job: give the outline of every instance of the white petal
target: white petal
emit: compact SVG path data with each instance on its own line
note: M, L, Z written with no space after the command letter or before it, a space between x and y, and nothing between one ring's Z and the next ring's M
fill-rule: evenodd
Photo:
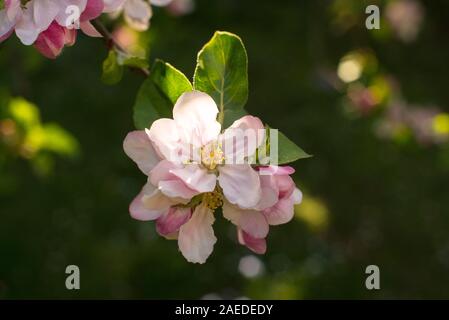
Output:
M297 188L296 187L292 195L293 201L295 205L297 205L301 203L302 201L303 195L301 191Z
M181 163L182 159L180 156L180 152L182 151L182 145L180 141L180 137L178 132L178 128L174 120L165 118L155 120L149 130L146 131L149 137L158 150L161 155L166 159L172 162L177 163Z
M126 137L124 141L123 146L125 153L137 164L139 168L144 174L148 175L153 168L160 160L153 147L151 141L144 130L141 131L134 131L129 133Z
M236 121L219 137L225 157L225 162L229 164L242 164L246 158L248 158L254 155L257 149L265 140L265 130L263 124L259 118L251 116L245 116Z
M154 220L160 217L163 213L167 211L171 204L169 201L168 206L164 199L160 198L158 190L150 187L147 183L139 194L132 202L129 208L130 213L133 218L137 220L144 221Z
M124 6L125 19L128 24L133 28L139 31L144 31L148 29L149 25L149 21L152 16L152 11L151 7L148 2L141 0L127 0Z
M233 205L226 201L224 201L223 208L223 216L230 221L235 225L253 237L259 239L265 238L269 231L269 226L267 221L264 215L260 211L252 210L245 210Z
M216 120L218 112L217 106L213 99L207 94L197 91L183 93L176 103L173 109L173 117L178 127L181 140L198 147L203 146L212 140L216 140L221 129L221 125Z
M199 193L199 191L193 189L188 186L182 179L175 175L172 171L176 169L180 169L184 166L175 164L167 160L162 160L153 168L150 174L150 180L153 185L157 185L160 191L169 197L174 197L181 198L186 200L191 198Z
M214 231L212 226L215 220L212 210L201 204L195 210L191 218L188 222L181 226L178 238L178 246L183 255L189 262L196 263L204 263L212 252L217 239L214 234Z
M200 193L208 192L212 192L215 188L217 179L215 174L211 174L205 169L195 164L187 164L184 168L176 169L172 169L171 173L178 177L190 188Z
M40 32L39 28L36 25L33 18L34 12L33 6L29 4L32 2L29 2L26 9L24 10L21 18L18 22L15 28L16 34L21 41L25 45L29 45L33 44L36 40Z
M242 165L226 165L219 168L219 178L218 176L219 183L227 200L232 204L236 204L242 208L255 208L261 198L261 187L258 173L248 164L244 164Z
M32 2L34 9L33 15L34 21L37 27L41 31L45 31L55 19L58 14L60 10L60 2L59 4L54 0L36 0Z
M6 35L9 35L11 31L15 24L15 21L9 19L8 15L6 10L1 10L0 13L0 38L1 38Z
M103 12L108 13L114 12L120 10L126 0L104 0L104 8Z
M67 27L69 25L75 23L75 25L78 25L81 15L86 8L87 4L87 0L61 0L60 9L55 19L59 25Z

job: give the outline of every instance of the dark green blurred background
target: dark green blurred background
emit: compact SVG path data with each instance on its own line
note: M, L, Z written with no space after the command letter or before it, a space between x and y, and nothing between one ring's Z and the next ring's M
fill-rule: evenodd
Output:
M218 214L215 228L218 240L213 253L205 265L188 264L178 251L176 242L164 240L156 234L154 224L135 221L128 215L128 206L146 180L122 149L122 140L132 128L132 108L137 91L144 78L128 71L120 84L108 87L101 82L101 64L108 53L102 41L80 35L76 45L54 61L43 58L31 47L22 46L15 37L0 45L0 92L2 104L0 139L0 298L233 298L240 297L285 299L318 298L449 298L449 136L449 87L449 1L310 1L197 0L195 12L176 18L165 9L156 8L148 38L151 44L151 59L162 58L192 77L197 52L216 30L231 31L241 36L248 50L250 79L248 111L281 130L314 157L292 164L296 169L295 180L305 195L304 203L298 207L295 219L287 225L272 228L268 240L268 254L254 258L251 252L236 242L235 228ZM9 95L17 105L26 104L19 96L39 107L42 124L58 123L52 143L41 143L31 151L8 140L11 134L29 129L11 116ZM65 267L71 264L79 265L81 272L81 291L70 291L65 288ZM365 28L366 4L378 4L381 9L381 30L369 31ZM381 289L370 291L365 288L365 267L378 264L381 274ZM26 118L31 106L15 109ZM352 61L348 68L341 65L345 61ZM400 105L399 117L393 110ZM393 7L395 2L406 6Z

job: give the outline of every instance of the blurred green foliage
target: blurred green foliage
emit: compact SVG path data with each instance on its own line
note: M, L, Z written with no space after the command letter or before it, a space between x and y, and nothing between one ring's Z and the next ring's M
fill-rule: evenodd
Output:
M122 140L132 128L132 106L143 77L127 71L117 86L106 86L101 82L102 64L108 53L101 40L80 36L76 45L54 61L44 60L32 48L21 46L14 38L0 45L0 91L9 97L3 98L1 119L14 119L26 135L28 124L37 128L29 137L31 144L51 154L71 155L80 146L83 155L71 161L57 159L47 175L36 174L29 166L29 158L16 155L0 143L0 298L200 298L206 296L289 299L300 298L443 298L449 297L449 201L447 184L449 172L449 147L447 143L423 144L409 138L403 143L377 137L375 127L387 113L389 93L382 95L370 112L348 113L345 106L350 102L350 87L356 84L368 88L376 83L387 92L400 89L402 99L417 105L436 104L441 112L449 112L447 22L449 18L449 2L441 0L421 2L424 18L414 41L402 41L385 20L384 7L392 1L271 1L239 0L215 1L197 0L195 13L176 19L157 7L148 36L151 46L151 61L157 57L173 63L187 74L193 74L195 54L216 30L226 30L241 35L248 51L250 88L247 110L280 130L315 157L295 163L295 180L306 195L304 203L296 209L296 218L290 223L270 230L267 255L258 257L263 268L256 277L243 276L241 258L252 253L237 244L235 229L217 213L215 227L218 240L213 254L205 265L188 264L177 250L176 243L157 237L153 224L134 221L129 216L127 207L146 179L122 151ZM341 60L350 53L368 52L370 71L352 82L342 83L336 74ZM365 29L365 3L381 5L382 30L372 32ZM365 267L371 264L379 265L381 272L381 291L368 291L365 287ZM81 272L81 291L65 290L65 267L70 264L79 265ZM447 133L447 119L443 113L433 120L437 129Z

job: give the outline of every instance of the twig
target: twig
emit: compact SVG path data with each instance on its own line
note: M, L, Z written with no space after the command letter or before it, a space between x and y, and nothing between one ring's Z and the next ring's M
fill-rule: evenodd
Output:
M113 36L102 23L98 18L91 21L92 24L95 28L103 37L108 48L109 49L115 48L118 51L125 55L129 55L127 51L115 40ZM139 73L146 77L148 77L150 73L148 69L144 68L134 67L127 67L130 68L130 69Z

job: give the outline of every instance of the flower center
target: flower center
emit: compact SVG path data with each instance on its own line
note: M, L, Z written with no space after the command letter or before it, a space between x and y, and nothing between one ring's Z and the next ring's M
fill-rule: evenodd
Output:
M223 196L220 191L216 189L212 192L204 193L202 200L202 201L209 209L214 210L222 206L223 204Z
M210 170L214 170L217 166L223 164L224 160L224 156L223 152L221 148L217 142L212 142L207 145L201 148L201 162L206 168Z

